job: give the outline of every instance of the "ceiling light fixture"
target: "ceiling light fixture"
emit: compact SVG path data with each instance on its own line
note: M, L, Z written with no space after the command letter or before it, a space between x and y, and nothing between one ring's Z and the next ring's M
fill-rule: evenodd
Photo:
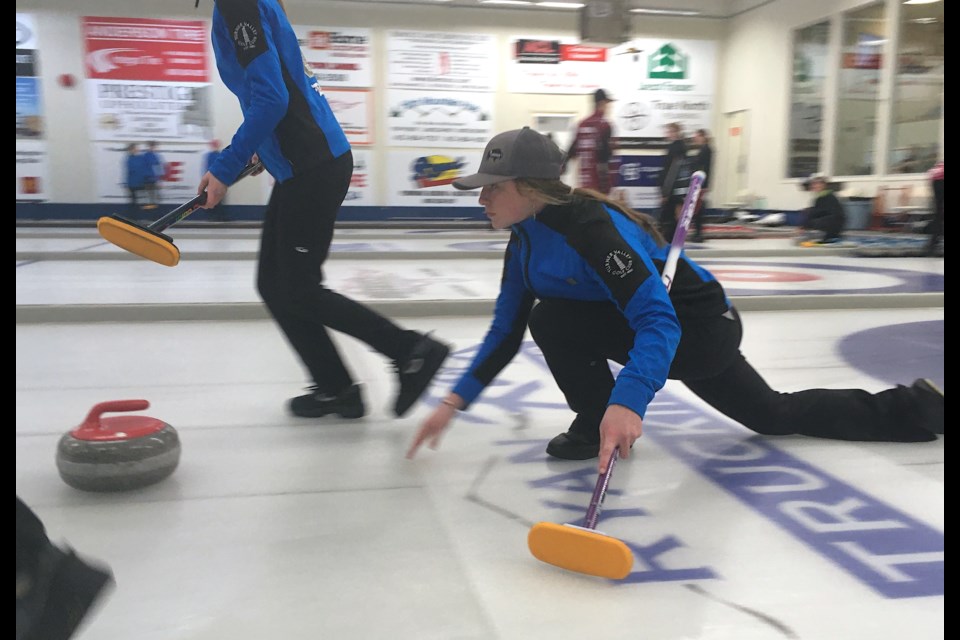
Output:
M702 14L699 10L677 9L642 8L630 8L630 13L655 15L674 16L694 16Z
M480 4L501 5L513 5L528 6L534 4L528 0L480 0Z
M547 1L543 2L536 2L537 6L548 8L565 9L579 9L584 7L585 3L571 2L566 2Z
M939 0L905 0L904 4L909 5L916 5L931 4L941 1Z

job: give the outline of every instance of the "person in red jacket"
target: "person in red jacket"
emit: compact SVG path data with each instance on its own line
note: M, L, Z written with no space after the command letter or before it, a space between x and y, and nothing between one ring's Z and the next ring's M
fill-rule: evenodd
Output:
M581 188L593 189L605 195L609 194L613 185L610 173L610 163L613 149L611 125L605 118L608 105L615 100L603 89L597 89L594 93L595 111L578 124L575 136L567 152L564 167L574 158L578 158L578 183Z

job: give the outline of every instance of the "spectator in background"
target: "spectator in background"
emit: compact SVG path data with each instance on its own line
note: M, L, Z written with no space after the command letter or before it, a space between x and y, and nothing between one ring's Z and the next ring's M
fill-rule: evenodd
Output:
M659 229L664 238L673 238L685 194L685 191L678 189L687 156L687 146L684 139L681 124L674 122L666 125L665 132L668 143L663 166L660 176L659 187L661 199L661 205L658 219Z
M699 147L692 166L694 171L700 170L704 172L706 176L702 186L702 196L694 215L692 222L694 229L694 233L691 239L695 242L700 243L704 242L703 229L703 219L707 196L711 182L713 151L708 130L700 128L696 131L693 137L693 144Z
M143 155L145 165L147 170L145 176L146 182L145 187L147 194L148 203L145 208L152 209L156 208L159 203L160 198L159 189L159 183L165 174L165 166L161 157L156 151L157 142L150 140L147 144L147 148Z
M578 158L578 183L581 188L593 189L605 195L609 194L613 185L610 173L610 164L613 148L611 127L606 118L607 107L613 100L604 89L596 89L593 98L595 108L593 113L578 124L575 136L567 152L563 168L565 172L568 161Z
M925 251L926 255L931 256L936 254L939 244L943 237L944 229L944 163L942 159L937 161L927 174L930 181L933 200L933 218L927 226L925 231L930 235Z
M813 174L803 184L804 190L812 192L814 196L813 205L804 211L802 229L813 232L819 235L819 239L809 239L801 244L805 246L829 244L840 242L846 219L843 206L831 187L829 178L822 174Z
M218 139L214 139L209 142L210 150L204 154L203 167L201 177L207 173L212 165L220 155L221 151L221 144ZM229 219L226 214L225 206L225 196L216 206L208 210L208 213L212 219L222 222L228 221Z
M129 216L134 219L140 218L139 194L144 190L146 183L146 167L143 156L139 151L137 143L129 143L126 147L126 154L124 162L124 185L128 191L129 197Z

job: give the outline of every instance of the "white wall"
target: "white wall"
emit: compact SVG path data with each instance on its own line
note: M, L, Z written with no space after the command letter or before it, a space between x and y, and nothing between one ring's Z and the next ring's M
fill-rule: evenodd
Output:
M797 209L807 206L809 196L798 189L796 180L785 180L792 57L791 30L864 3L851 0L775 0L728 20L684 18L634 18L632 36L714 40L718 45L716 108L712 128L716 134L726 112L749 110L749 190L765 197L772 208ZM16 0L17 11L37 14L43 98L48 123L51 193L54 202L96 202L95 181L90 165L84 82L65 90L55 80L62 72L84 78L79 16L119 16L209 20L213 0L203 0L196 11L191 0ZM386 50L385 32L395 28L492 33L498 37L503 63L511 39L522 35L577 36L579 27L577 13L479 9L446 6L352 3L318 0L286 0L293 23L323 26L352 26L373 28L376 51L382 56ZM586 96L507 93L505 70L495 97L495 130L506 130L530 124L533 113L570 111L586 116L592 106ZM212 104L216 138L229 141L241 117L235 98L215 78ZM383 141L386 125L381 103L386 84L385 61L379 60L375 70L374 106L377 143L373 148L382 196L385 187L386 147ZM264 196L258 183L238 184L231 192L231 204L261 204ZM872 196L878 185L905 179L866 178L848 182ZM715 202L723 201L726 196L723 183L714 185ZM722 135L715 135L718 156L723 154ZM608 87L616 95L617 87Z

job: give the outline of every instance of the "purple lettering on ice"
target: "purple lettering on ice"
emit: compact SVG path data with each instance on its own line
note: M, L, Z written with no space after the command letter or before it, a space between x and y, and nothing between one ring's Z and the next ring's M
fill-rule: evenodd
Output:
M728 493L885 598L906 598L944 595L944 533L774 446L771 441L729 420L709 415L664 390L658 393L645 418L644 439L650 439ZM678 536L666 535L649 545L623 540L634 551L638 568L623 581L636 583L677 580L715 579L718 575L708 567L665 568L658 558L684 545ZM541 380L512 381L504 375L491 386L501 392L497 395L485 393L482 402L511 413L533 408L566 408L565 404L531 401L528 397L543 387ZM583 468L527 482L535 490L558 490L591 493L597 476L594 461ZM541 439L497 440L496 445L514 448L506 460L516 464L544 463L546 441ZM639 508L603 513L604 519L651 517ZM519 354L546 369L535 343L525 342ZM465 369L476 348L468 348L451 358L460 358ZM547 507L578 510L586 507L543 500Z
M812 550L830 560L861 582L888 599L944 595L944 534L820 469L777 448L767 440L734 423L711 418L662 391L647 416L645 435L714 483L803 542Z

